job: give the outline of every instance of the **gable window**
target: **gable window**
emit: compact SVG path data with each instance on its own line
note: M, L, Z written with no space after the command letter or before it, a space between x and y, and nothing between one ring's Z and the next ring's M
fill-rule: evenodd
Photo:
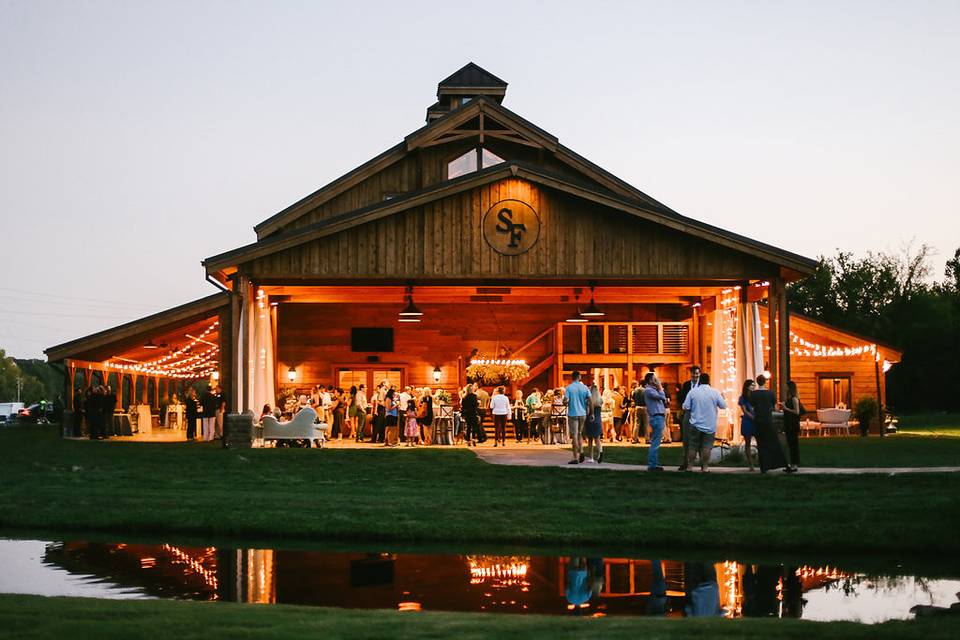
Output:
M487 168L504 162L504 160L486 148L478 147L467 152L448 163L447 170L447 178L451 179L477 171L481 168Z
M852 408L851 403L851 376L848 374L828 374L818 376L818 397L817 408L835 408L839 407L848 409Z

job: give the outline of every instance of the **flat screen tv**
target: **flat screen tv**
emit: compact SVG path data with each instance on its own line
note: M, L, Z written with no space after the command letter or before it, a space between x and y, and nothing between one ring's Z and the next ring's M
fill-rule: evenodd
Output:
M394 348L393 328L378 328L360 327L362 328L351 328L351 350L354 352L393 352Z

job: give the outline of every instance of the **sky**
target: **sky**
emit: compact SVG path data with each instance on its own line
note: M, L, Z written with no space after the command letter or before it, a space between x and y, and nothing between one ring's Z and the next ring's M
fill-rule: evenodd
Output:
M810 257L848 250L860 253L931 244L936 277L960 241L960 2L884 1L525 2L443 3L431 2L184 2L0 0L0 347L16 357L42 357L42 349L215 292L205 280L200 260L255 240L252 226L400 141L423 124L426 109L435 99L436 83L471 60L510 83L504 105L558 137L561 142L683 214Z

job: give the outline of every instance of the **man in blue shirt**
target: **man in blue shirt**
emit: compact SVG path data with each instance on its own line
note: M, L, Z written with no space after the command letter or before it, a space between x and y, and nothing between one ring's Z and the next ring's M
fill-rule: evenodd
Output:
M699 385L690 390L683 404L684 411L689 413L690 436L686 464L689 472L695 461L696 456L699 450L701 471L707 473L717 427L718 409L727 409L726 404L721 394L710 386L708 374L700 374Z
M580 371L572 371L572 382L565 388L565 404L567 405L568 429L572 444L572 451L573 459L567 464L578 464L584 461L581 436L587 415L587 408L590 396L590 391L580 380Z

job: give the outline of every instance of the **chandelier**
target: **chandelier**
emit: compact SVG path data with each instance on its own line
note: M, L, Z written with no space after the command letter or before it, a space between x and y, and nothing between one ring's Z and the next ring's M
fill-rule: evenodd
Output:
M520 382L528 377L530 368L523 359L497 359L473 358L466 370L466 375L469 380L493 385L516 382Z

